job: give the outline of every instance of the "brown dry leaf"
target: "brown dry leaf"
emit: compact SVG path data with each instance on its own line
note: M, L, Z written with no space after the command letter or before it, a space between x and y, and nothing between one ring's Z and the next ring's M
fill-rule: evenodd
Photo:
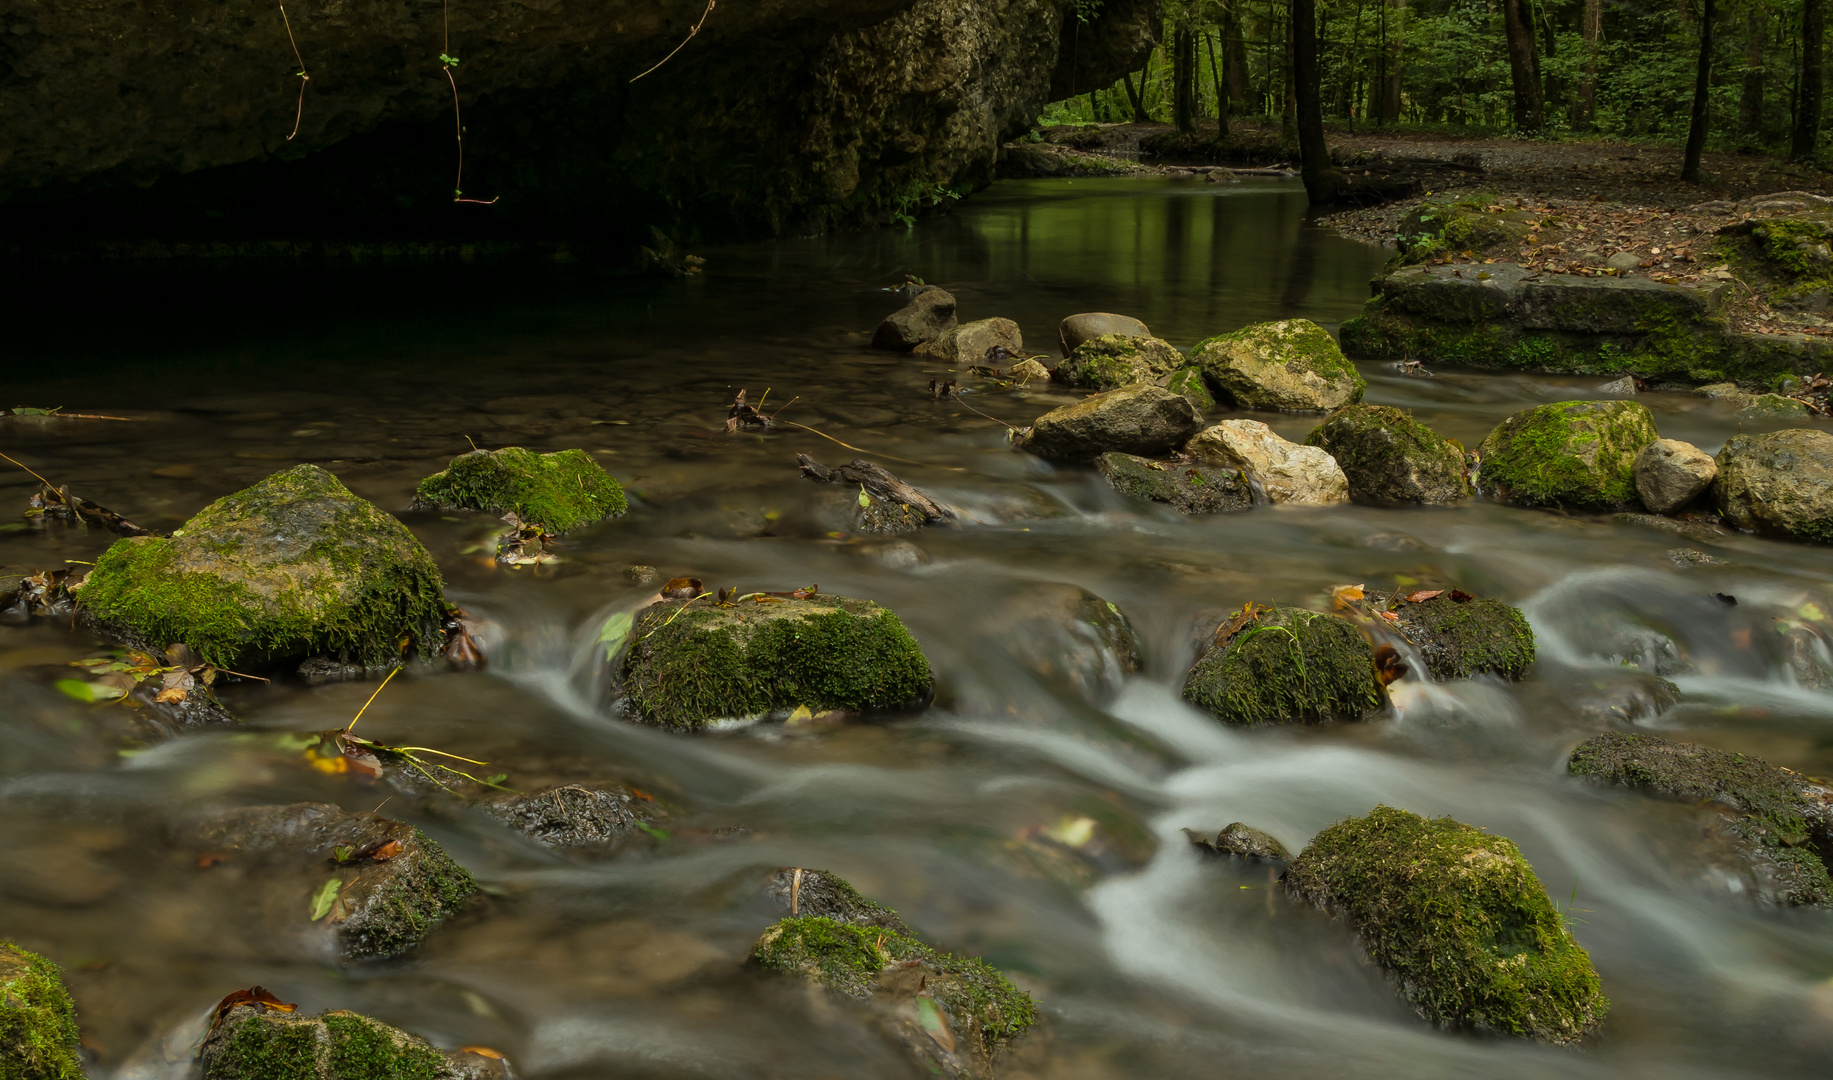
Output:
M1473 595L1458 589L1453 589L1450 594L1450 599L1455 603L1465 603L1475 598Z
M1405 675L1407 670L1405 662L1398 650L1392 644L1381 644L1374 652L1374 664L1377 677L1383 686L1390 685Z
M379 846L372 852L368 853L368 858L377 862L386 862L401 854L403 847L402 842L398 839L393 839Z
M160 703L175 704L184 702L189 694L185 689L175 687L162 690L155 696L155 702Z
M1213 645L1217 647L1224 646L1245 627L1256 620L1265 609L1250 601L1227 622L1218 628L1213 639Z
M689 577L678 577L669 580L662 588L661 594L664 599L675 600L681 600L690 599L703 593L704 587L701 579Z
M1358 584L1356 585L1341 585L1334 588L1331 595L1334 604L1341 607L1346 607L1355 602L1363 600L1365 596L1365 585Z
M210 1030L213 1032L230 1010L241 1004L250 1004L280 1012L291 1013L296 1011L297 1004L283 1002L263 987L256 985L243 990L237 990L227 995L219 1002L214 1011Z
M206 852L198 856L195 862L196 869L206 869L230 861L230 855L216 852Z
M1405 595L1405 601L1411 603L1421 603L1443 594L1444 590L1417 590Z
M465 1046L460 1048L460 1052L474 1054L495 1060L507 1060L506 1055L492 1048L480 1046Z
M1392 623L1399 623L1399 616L1393 612L1389 611L1379 611L1374 613L1379 617Z

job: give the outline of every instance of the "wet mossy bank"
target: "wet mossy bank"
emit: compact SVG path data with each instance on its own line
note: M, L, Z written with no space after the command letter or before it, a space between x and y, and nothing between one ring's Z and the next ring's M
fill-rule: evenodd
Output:
M60 968L50 960L5 941L0 941L0 1080L82 1080L85 1074L79 1055L79 1032L74 1006L62 982Z

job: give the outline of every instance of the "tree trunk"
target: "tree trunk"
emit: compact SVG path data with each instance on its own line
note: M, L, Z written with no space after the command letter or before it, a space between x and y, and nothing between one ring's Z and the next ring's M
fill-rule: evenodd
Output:
M1601 35L1602 0L1585 0L1582 27L1584 55L1575 112L1575 125L1582 130L1588 130L1594 125L1599 47Z
M1700 183L1700 161L1706 139L1709 117L1709 96L1713 41L1713 25L1715 18L1715 0L1703 0L1704 5L1700 30L1700 45L1691 118L1681 177L1684 182Z
M1557 76L1552 71L1550 66L1540 69L1544 107L1556 108L1561 96L1561 90ZM1544 33L1544 54L1549 61L1556 57L1557 41L1556 29L1551 14L1542 10L1541 27Z
M1283 93L1281 115L1281 144L1288 147L1296 145L1298 139L1295 84L1295 36L1293 31L1296 0L1287 0L1287 19L1285 20L1282 74ZM1315 37L1313 28L1313 42Z
M1130 73L1124 73L1122 81L1133 110L1133 123L1144 123L1148 121L1144 108L1141 94L1134 89ZM1144 79L1142 74L1142 87Z
M1212 74L1216 91L1218 128L1217 143L1224 142L1229 136L1229 122L1230 104L1228 86L1223 77L1222 70L1218 65L1214 41L1206 32L1203 38L1208 51ZM1227 52L1226 37L1224 43L1224 54Z
M1342 189L1344 175L1330 165L1322 118L1320 76L1316 27L1316 0L1291 0L1293 83L1302 179L1312 205L1332 202Z
M1401 32L1406 22L1406 0L1387 0L1384 12L1384 45L1382 79L1382 99L1380 115L1382 122L1398 121L1401 115L1402 101L1403 52L1404 38Z
M1181 21L1174 30L1172 48L1173 85L1172 100L1174 122L1179 131L1188 133L1195 130L1197 68L1194 32L1187 21Z
M1766 12L1760 7L1753 4L1747 14L1742 83L1739 112L1739 132L1746 136L1760 136L1763 126L1763 107L1765 91L1764 62L1768 18Z
M1538 135L1544 125L1540 87L1536 74L1536 52L1533 28L1524 9L1526 0L1502 0L1505 22L1513 96L1513 125L1520 134Z
M1232 5L1224 13L1224 70L1227 79L1231 110L1247 108L1250 93L1248 78L1249 69L1247 47L1241 29L1239 17Z
M1803 0L1800 67L1795 122L1791 148L1791 158L1796 161L1811 158L1816 151L1823 85L1822 63L1825 31L1823 0Z

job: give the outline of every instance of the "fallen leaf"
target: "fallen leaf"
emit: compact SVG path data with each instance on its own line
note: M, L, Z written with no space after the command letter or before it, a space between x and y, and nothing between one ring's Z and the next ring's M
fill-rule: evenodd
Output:
M1475 598L1473 595L1458 589L1453 589L1450 594L1450 599L1455 603L1465 603Z
M662 587L661 594L663 598L672 600L683 599L689 599L701 595L704 591L702 579L687 577L672 578Z
M92 683L77 679L60 679L54 685L59 691L76 700L92 704L108 702L123 697L126 691L117 687L98 683Z
M604 647L607 661L613 658L628 637L633 625L633 614L629 612L619 612L610 616L601 629L599 640Z
M1389 611L1380 611L1375 614L1381 618L1392 623L1399 623L1399 617L1396 613Z
M400 855L403 849L402 841L398 839L392 839L381 845L373 851L368 853L368 858L376 862L386 862Z
M1421 603L1434 598L1443 594L1445 590L1417 590L1406 595L1405 600L1410 603Z
M938 1002L933 998L924 996L916 998L916 1003L919 1021L924 1031L942 1048L952 1054L956 1052L956 1042L951 1030L945 1013Z
M283 1002L263 987L257 985L230 993L219 1002L214 1011L210 1030L214 1031L228 1013L238 1005L249 1004L280 1012L291 1013L296 1011L297 1004Z
M798 705L785 721L786 725L794 726L807 722L813 717L812 711L807 705Z
M1406 663L1398 650L1392 644L1381 644L1374 652L1374 664L1377 677L1383 686L1389 685L1403 677L1407 671Z
M1332 591L1332 597L1334 602L1340 605L1344 605L1364 599L1365 594L1364 585L1343 585L1335 587Z
M311 921L319 921L328 914L342 887L342 882L339 878L333 877L311 896Z
M495 1060L507 1060L506 1055L489 1047L477 1046L466 1046L460 1048L460 1052L474 1054Z
M206 869L230 861L230 856L222 853L212 852L206 852L198 856L195 863L197 869Z
M1067 847L1080 848L1088 844L1093 838L1097 823L1091 818L1084 816L1064 818L1051 828L1044 830L1043 835Z
M159 703L174 704L185 702L189 692L181 688L170 688L161 691L155 695L155 701Z

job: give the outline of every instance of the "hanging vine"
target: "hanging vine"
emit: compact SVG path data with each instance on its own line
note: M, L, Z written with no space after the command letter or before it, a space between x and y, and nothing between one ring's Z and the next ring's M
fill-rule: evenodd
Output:
M292 47L299 66L297 76L300 80L296 113L295 126L291 134L286 137L286 141L291 141L297 136L303 116L303 102L306 86L310 79L283 4L278 5Z
M500 196L486 200L463 197L462 180L464 164L463 127L458 91L454 71L461 61L451 53L449 26L449 0L442 0L443 46L439 59L452 91L454 103L455 133L457 144L457 166L454 184L454 203L495 204Z

